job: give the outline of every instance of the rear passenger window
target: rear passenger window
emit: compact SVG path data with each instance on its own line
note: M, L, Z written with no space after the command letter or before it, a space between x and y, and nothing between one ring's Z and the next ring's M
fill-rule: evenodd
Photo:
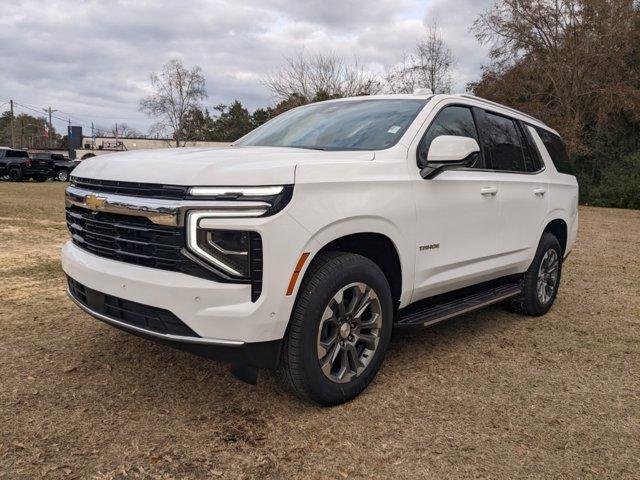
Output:
M29 154L25 151L7 150L6 153L6 157L17 158L27 158Z
M426 165L429 148L433 140L437 137L443 135L460 136L473 138L478 142L478 136L473 116L470 108L459 106L449 106L440 111L429 127L418 148L418 163L421 167Z
M556 168L559 173L572 174L574 173L570 163L568 155L564 144L560 137L544 129L536 127L536 131L540 137Z
M483 130L483 135L487 140L487 146L492 170L509 171L526 171L524 150L525 146L518 127L514 120L509 118L487 112L485 112L485 124Z

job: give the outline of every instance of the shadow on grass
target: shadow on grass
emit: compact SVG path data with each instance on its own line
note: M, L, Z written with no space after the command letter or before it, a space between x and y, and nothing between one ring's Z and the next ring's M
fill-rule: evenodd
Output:
M87 316L86 328L96 330L83 338L87 338L89 343L78 347L79 361L86 365L109 365L108 388L118 391L134 389L144 391L145 396L158 396L158 400L166 399L167 395L189 398L194 404L217 404L217 409L226 410L241 398L269 411L274 402L301 411L318 409L302 402L283 391L280 385L267 370L260 371L258 385L254 387L234 378L229 371L229 366L206 358L197 356L111 327ZM396 375L401 375L404 365L411 364L418 368L416 358L429 358L437 363L438 347L445 346L456 349L464 349L467 344L477 340L477 335L489 335L501 330L518 317L499 306L493 306L481 311L455 318L429 328L400 330L394 333L386 360L386 374L391 376L391 383Z

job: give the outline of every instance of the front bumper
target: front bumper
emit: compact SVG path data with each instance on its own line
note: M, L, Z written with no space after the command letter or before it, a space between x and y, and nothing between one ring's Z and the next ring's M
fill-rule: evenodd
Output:
M243 369L247 367L259 368L276 369L278 364L281 347L281 341L277 340L265 342L248 343L244 342L164 334L131 325L94 310L88 305L82 302L72 294L71 289L67 289L67 293L71 300L80 308L93 317L119 329L150 340L197 355L214 360L230 364L236 368L235 375L254 384L253 373L248 373Z
M224 283L176 272L135 265L98 256L84 250L70 241L65 244L62 250L62 267L68 277L91 289L104 294L145 305L167 310L177 317L200 337L209 340L209 344L228 345L237 345L281 340L284 335L295 296L284 296L296 258L291 255L291 246L280 242L266 242L265 270L270 273L266 275L262 294L256 302L251 302L251 284ZM253 229L262 233L264 219L251 219ZM290 232L295 232L295 224L287 221Z

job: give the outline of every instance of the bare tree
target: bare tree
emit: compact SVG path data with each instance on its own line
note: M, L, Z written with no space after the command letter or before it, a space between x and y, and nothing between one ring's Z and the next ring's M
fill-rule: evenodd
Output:
M417 78L417 84L421 87L430 89L434 93L451 93L452 83L451 69L455 62L451 50L446 43L436 22L434 22L427 30L425 37L417 44L415 52L415 58L414 73Z
M110 130L111 136L117 136L120 138L128 138L141 137L142 133L138 130L130 126L125 123L118 123L113 126Z
M301 52L294 56L285 58L285 63L278 69L267 76L263 83L271 92L274 98L280 101L295 97L300 97L307 101L313 101L319 99L361 95L377 93L380 89L380 83L375 77L364 70L356 61L349 63L343 58L331 53L310 55Z
M157 130L169 130L175 141L178 148L183 141L181 129L186 113L194 108L201 108L201 101L207 97L205 86L205 80L200 67L196 66L190 69L185 68L180 59L172 59L165 65L160 73L152 73L150 77L154 93L140 101L140 110L158 121L154 127Z
M414 67L414 59L412 55L403 54L400 63L386 70L384 79L385 85L385 90L389 93L397 94L404 93L412 93L416 90L418 82Z
M451 70L455 63L451 50L444 40L436 22L427 29L425 36L417 44L412 55L403 54L401 62L393 67L387 70L385 77L385 89L391 93L411 93L418 88L426 88L435 93L450 93L452 86Z
M631 0L498 0L475 21L474 28L477 39L491 46L490 57L493 63L485 68L483 79L474 90L479 94L520 107L525 104L531 114L543 116L560 128L574 150L584 150L578 135L586 125L604 129L611 119L623 113L630 118L640 118L640 91L637 87L640 81L637 67L628 69L627 62L637 54L637 26L640 19L638 11L639 5Z

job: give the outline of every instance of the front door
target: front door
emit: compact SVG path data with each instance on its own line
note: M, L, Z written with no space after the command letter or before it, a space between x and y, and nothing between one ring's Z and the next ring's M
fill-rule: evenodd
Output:
M495 277L494 272L499 269L495 261L500 223L500 202L498 174L484 169L484 155L480 155L475 165L470 168L446 171L429 180L424 180L417 176L413 189L417 215L415 276L413 301L478 283ZM440 135L457 135L479 139L472 109L466 106L448 105L441 110L427 129L418 147L418 161L424 163L432 140Z

